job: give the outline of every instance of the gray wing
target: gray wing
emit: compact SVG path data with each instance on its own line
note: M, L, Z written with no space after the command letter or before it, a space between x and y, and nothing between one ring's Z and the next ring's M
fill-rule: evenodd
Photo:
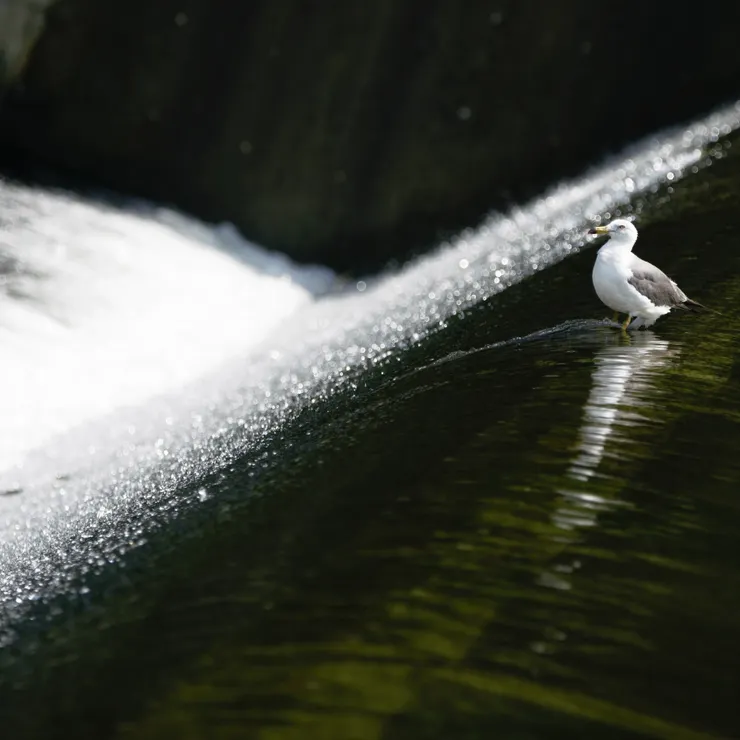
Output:
M649 299L654 305L662 307L674 307L682 305L687 299L686 294L664 273L653 265L637 257L631 267L632 276L627 280L637 291Z

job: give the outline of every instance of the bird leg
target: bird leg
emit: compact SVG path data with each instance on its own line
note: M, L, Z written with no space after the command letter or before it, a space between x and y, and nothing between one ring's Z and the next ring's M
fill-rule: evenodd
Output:
M631 321L632 317L629 313L625 320L622 324L621 327L623 332L626 332L629 325Z
M613 322L615 323L619 323L619 312L615 311L613 315Z

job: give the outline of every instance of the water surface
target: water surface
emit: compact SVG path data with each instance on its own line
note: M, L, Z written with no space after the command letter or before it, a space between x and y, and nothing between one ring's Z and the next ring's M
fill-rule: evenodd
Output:
M593 253L577 240L576 188L560 193L571 204L552 216L552 237L532 211L489 228L499 252L463 243L373 288L362 301L338 297L317 305L309 319L325 365L304 352L280 378L255 390L248 380L224 402L212 386L203 385L164 432L115 460L113 479L104 467L45 488L42 478L4 500L3 640L0 711L5 730L15 737L222 738L633 738L729 738L737 735L739 574L740 384L738 337L740 278L737 146L709 167L643 196L639 207L640 255L662 266L693 297L722 313L666 317L651 330L627 338L610 325L589 284ZM220 375L219 393L227 395L229 378L280 368L305 323L270 338L270 355ZM178 433L178 424L199 408L202 422ZM580 209L605 192L592 181ZM65 504L55 520L38 507ZM391 295L399 311L384 311ZM278 391L293 388L289 404Z

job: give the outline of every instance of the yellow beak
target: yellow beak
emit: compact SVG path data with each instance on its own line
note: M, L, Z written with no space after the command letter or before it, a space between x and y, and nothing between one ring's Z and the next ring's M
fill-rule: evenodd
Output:
M599 226L589 229L589 234L598 234L600 235L609 233L607 227L605 226Z

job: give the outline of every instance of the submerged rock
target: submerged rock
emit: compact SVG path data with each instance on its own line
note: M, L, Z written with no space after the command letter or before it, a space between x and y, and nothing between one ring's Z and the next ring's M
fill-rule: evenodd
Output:
M581 0L558 4L491 2L403 3L381 0L366 3L310 5L301 0L219 4L195 0L155 3L144 0L102 4L96 0L61 0L48 11L47 26L27 66L22 85L7 95L0 120L0 151L16 164L40 163L137 195L170 202L206 219L233 221L248 237L300 259L319 260L343 269L364 269L429 245L447 232L472 223L493 206L526 197L561 176L571 174L626 141L704 110L735 92L740 69L735 30L740 8L728 8L720 25L709 14L661 13L656 5L600 6Z

